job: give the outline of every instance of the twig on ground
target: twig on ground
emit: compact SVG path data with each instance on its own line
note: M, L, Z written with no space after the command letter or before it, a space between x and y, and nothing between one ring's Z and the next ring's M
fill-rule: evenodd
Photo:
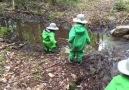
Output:
M12 44L8 44L4 46L0 47L0 50L5 49L7 47L15 45L15 43L10 43Z
M127 16L121 21L121 25L129 16L129 14L127 14Z

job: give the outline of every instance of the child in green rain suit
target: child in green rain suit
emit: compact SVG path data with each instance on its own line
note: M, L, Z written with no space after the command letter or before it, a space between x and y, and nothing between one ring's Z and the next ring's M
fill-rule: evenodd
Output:
M109 83L105 89L106 90L129 90L129 58L125 60L123 60L118 62L118 70L123 74L118 75L114 77L113 78L110 83Z
M77 24L73 26L69 33L69 37L68 41L70 44L70 50L69 59L70 63L72 63L76 54L77 58L77 63L80 64L82 60L82 58L84 54L83 50L84 50L85 45L90 43L90 38L88 34L88 32L85 26L85 25L87 22L85 19L84 15L82 14L78 14L76 18L73 19L73 21L77 23Z
M56 25L55 23L51 23L48 28L47 26L45 30L43 30L42 35L44 47L47 52L53 52L56 47L55 33L53 32L59 29Z

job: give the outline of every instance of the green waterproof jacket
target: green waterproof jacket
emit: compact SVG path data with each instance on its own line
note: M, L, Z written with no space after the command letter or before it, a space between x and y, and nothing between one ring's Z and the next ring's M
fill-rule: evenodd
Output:
M56 47L55 33L53 32L49 32L45 30L44 29L42 33L43 43L44 45L50 48L52 48Z
M68 41L70 44L71 51L82 51L83 50L85 45L88 43L90 43L90 38L88 34L88 32L85 26L81 24L78 24L74 25L70 31L69 36L69 40Z
M107 90L129 90L129 76L123 75L118 75L114 77L113 78L106 88L104 89Z

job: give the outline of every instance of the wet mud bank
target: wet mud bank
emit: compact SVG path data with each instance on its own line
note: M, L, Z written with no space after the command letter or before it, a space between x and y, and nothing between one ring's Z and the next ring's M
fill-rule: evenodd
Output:
M19 89L24 90L30 88L28 89L34 90L38 88L40 88L39 90L75 90L75 89L79 90L104 90L105 86L108 84L112 77L118 74L117 67L117 62L123 59L128 57L129 52L128 51L129 45L128 41L122 40L117 39L110 36L109 33L110 29L114 28L114 24L110 24L100 23L96 25L86 25L89 30L89 34L91 38L91 44L86 46L85 49L85 54L83 59L83 63L81 65L77 65L75 60L75 62L71 64L68 61L68 55L69 45L67 41L69 31L72 25L72 23L64 21L62 21L66 19L65 18L53 20L55 22L57 22L57 24L60 28L60 30L56 32L57 48L59 49L56 53L52 53L44 54L43 51L42 39L41 35L42 31L51 22L44 16L40 15L36 15L23 13L13 12L14 13L6 14L6 13L1 15L0 20L0 26L6 27L10 30L10 34L7 38L3 37L5 41L0 41L3 43L0 45L14 43L7 47L3 48L0 52L1 55L5 56L5 62L3 61L1 65L4 64L11 66L7 72L3 72L5 75L6 82L1 80L0 83L1 89L5 89L10 90ZM3 71L5 71L9 68L4 66L2 67ZM19 53L23 53L20 58ZM24 75L29 77L23 78ZM21 60L21 57L25 57L23 58ZM29 60L29 64L28 62L27 60ZM74 88L74 89L70 89L70 88ZM28 68L28 70L25 69ZM16 67L16 72L15 70Z
M27 51L29 52L23 51L22 52L19 50L13 49L10 51L4 51L0 52L1 55L5 55L5 61L2 61L1 65L2 64L6 64L6 66L2 66L2 70L7 72L3 72L4 77L5 78L0 80L1 89L5 89L9 90L12 89L16 89L27 90L28 88L32 90L38 89L41 90L45 89L46 90L79 90L103 90L107 84L110 80L112 76L111 72L108 72L112 70L112 63L113 62L109 61L111 57L109 53L105 51L101 52L96 51L89 53L85 53L83 60L83 63L80 65L77 64L76 61L72 64L68 62L68 56L69 55L60 53L58 54L44 54L37 52L33 52ZM23 58L20 59L21 55ZM71 88L75 88L76 89L71 89Z
M0 13L0 19L10 19L10 18L14 20L18 20L17 19L22 21L25 22L31 22L42 23L45 28L50 22L56 22L57 24L60 28L65 28L63 29L69 30L71 27L73 23L72 21L72 17L70 20L67 20L67 15L66 17L64 13L62 16L63 17L56 17L56 16L51 19L49 16L51 13L47 12L43 14L36 14L29 12L31 13L28 13L20 11L5 11L7 12ZM107 32L109 30L113 29L115 27L116 23L111 22L107 22L105 21L104 23L103 19L101 22L101 20L97 22L97 24L92 23L88 24L87 23L87 27L90 31L94 31L103 32L101 31Z
M109 56L107 52L93 52L95 53L90 53L85 55L83 59L83 63L79 66L76 66L76 64L72 66L68 69L71 69L71 73L70 73L72 77L72 74L76 74L74 75L77 76L75 80L75 82L77 85L77 90L87 90L85 89L90 90L104 90L105 87L110 80L112 76L111 77L111 72L107 72L110 71L112 68L112 62L107 61L109 60L109 57L107 56ZM72 68L76 68L76 70L73 70L72 72Z

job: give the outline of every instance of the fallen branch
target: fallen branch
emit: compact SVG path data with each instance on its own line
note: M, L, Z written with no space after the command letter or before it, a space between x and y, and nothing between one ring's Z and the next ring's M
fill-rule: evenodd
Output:
M29 78L30 78L30 75L25 76L27 77L24 76L23 78L17 80L11 81L13 82L3 83L4 84L0 87L4 87L4 88L8 85L10 85L16 82L20 82Z
M4 46L2 46L1 45L0 50L7 48L7 47L15 45L15 43L10 43L12 44L8 44Z
M48 67L44 68L44 70L51 68L59 64L61 62L58 62Z
M10 46L14 46L16 43L10 43L12 44L8 44L0 47L0 50L4 49ZM20 48L26 44L27 43L22 43L24 44L20 44L16 47L12 47L15 49Z

